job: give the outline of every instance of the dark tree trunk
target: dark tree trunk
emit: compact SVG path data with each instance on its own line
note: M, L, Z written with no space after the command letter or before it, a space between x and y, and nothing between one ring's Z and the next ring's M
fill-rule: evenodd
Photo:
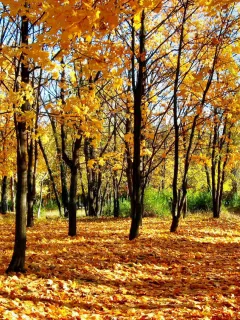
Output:
M166 171L166 158L163 159L162 172L162 176L161 189L163 190L165 189L165 185ZM164 153L166 149L166 141L164 144Z
M114 204L114 211L113 209L114 217L117 218L118 218L120 213L119 200L119 186L117 174L117 173L116 169L113 173L113 186ZM113 140L114 144L113 152L117 152L117 115L115 112L114 117L114 130L113 134L114 138Z
M183 18L179 43L178 54L175 83L174 84L174 95L173 97L174 113L175 144L174 165L173 192L172 211L172 224L169 231L173 232L177 230L177 229L186 198L187 194L187 178L189 166L191 158L191 154L193 141L198 118L199 118L199 112L194 118L190 134L188 146L186 148L186 138L185 141L185 147L186 151L184 167L184 172L182 182L181 190L178 190L178 183L179 161L179 125L178 121L179 117L178 112L178 91L180 75L182 49L184 44L183 42L184 38L184 28L187 17L187 10L190 3L188 0L183 4L184 8ZM206 97L212 82L214 72L217 59L218 50L216 47L211 70L210 70L207 82L203 94L199 108L203 108L206 101Z
M64 209L64 216L66 219L69 215L68 206L69 200L69 196L67 186L66 171L66 167L65 169L64 162L63 164L61 160L60 166L61 176L62 195L62 202Z
M139 234L139 228L141 224L143 211L141 199L141 184L142 180L141 173L141 158L140 154L141 144L141 136L142 114L141 109L145 92L146 71L145 48L145 28L144 24L145 16L144 9L141 16L141 27L139 35L139 44L140 42L138 65L139 67L136 88L135 85L135 81L133 81L134 95L134 144L133 167L133 188L131 206L131 217L132 219L129 236L129 240L135 239ZM134 55L134 45L135 47L134 38L132 34L132 43L133 57ZM135 73L134 66L132 68L132 73ZM134 64L134 61L131 62ZM134 27L133 32L134 34Z
M15 204L16 200L15 191L15 182L14 177L11 177L11 211L14 212L15 212L16 209Z
M4 176L2 180L2 184L1 201L1 212L2 214L6 214L8 210L8 206L7 191L7 176Z
M77 210L76 206L77 200L77 175L79 164L79 156L82 138L81 132L78 132L80 138L76 138L73 144L72 151L72 158L70 159L67 154L66 151L66 136L65 131L63 125L61 129L62 152L63 159L68 167L70 168L71 173L70 192L68 208L69 208L69 228L68 235L71 236L75 236L77 233L77 229L76 216Z
M185 5L184 10L182 23L179 43L177 60L176 73L174 84L173 101L173 107L174 129L174 167L173 184L172 190L173 194L172 201L172 211L171 209L172 217L172 223L170 228L170 232L175 232L178 226L181 213L179 209L179 200L180 192L178 192L178 187L179 165L179 125L178 102L178 91L179 83L181 68L181 58L183 46L184 36L184 29L186 17L187 5Z
M133 166L131 154L129 142L125 141L126 157L127 164L126 169L126 173L128 189L128 195L131 201L131 207L133 207L133 195L132 197L133 191L133 186L132 179L133 175L132 174L133 170ZM130 119L127 118L126 121L126 134L130 133L131 131L131 123ZM131 213L130 214L131 216Z
M80 180L81 184L82 196L83 204L85 212L85 215L88 216L88 210L87 197L85 191L82 177L82 173L80 165L79 166Z
M77 195L77 168L76 166L72 166L71 171L70 194L69 201L69 210L68 208L69 216L69 228L68 235L71 236L75 236L77 232L76 217L77 207L76 209Z
M113 181L114 189L114 216L116 218L118 218L120 213L119 198L118 184L115 178L112 178L115 180Z
M66 173L66 169L64 163L69 167L70 167L70 160L67 156L66 151L66 139L64 127L64 124L61 125L61 144L62 148L60 148L60 146L58 142L57 134L56 125L53 119L50 117L52 127L54 134L57 151L57 154L59 158L60 164L61 175L62 195L62 203L64 207L64 217L68 218L69 214L69 195L67 185ZM60 93L61 100L63 105L65 105L65 94L64 85L66 80L64 66L63 69L61 76L61 83L62 85ZM64 62L64 59L62 59L61 63L63 66Z
M40 218L42 203L42 198L43 184L44 179L42 179L40 185L40 190L39 205L37 215L38 218Z
M16 209L15 241L13 255L10 263L6 271L7 272L25 272L25 264L26 242L26 213L27 205L26 207L27 193L27 135L26 124L25 120L23 121L18 121L17 116L19 116L15 114L15 125L17 141L17 186ZM28 20L26 16L22 16L21 23L21 41L23 45L28 45L28 28L29 24ZM21 79L23 83L28 84L29 82L29 71L25 61L21 63ZM29 103L26 99L21 108L23 112L29 110ZM27 58L22 53L22 60Z
M35 189L33 184L34 182L34 177L33 179L34 173L34 155L33 140L31 136L28 148L28 165L27 182L28 186L27 199L27 204L28 208L27 215L27 227L32 227L34 224L33 208L35 195Z
M88 209L88 215L94 217L98 216L99 200L98 193L99 195L99 182L97 178L97 174L95 170L94 169L87 166L88 161L94 159L95 159L95 151L89 139L85 139L84 144L84 151L86 164L88 187L87 199Z
M217 184L217 159L216 150L218 139L218 125L216 122L214 125L213 139L212 142L212 149L211 168L212 188L212 195L213 217L215 218L219 218L220 214L220 210L219 206ZM215 109L214 113L214 117L217 117L217 110Z
M207 185L208 192L211 192L211 180L209 170L207 164L204 165L206 175Z
M26 122L18 122L17 125L17 174L17 184L16 207L16 213L15 236L15 240L13 256L11 261L6 272L25 272L25 262L26 240L26 213L27 205L26 207L27 191L27 141ZM27 105L22 107L27 109Z
M96 212L97 216L100 216L101 208L101 191L102 177L102 173L100 169L97 175L96 174L97 179L96 184L96 193L95 202Z
M69 200L69 230L68 234L71 236L75 236L77 233L76 214L77 210L76 206L77 198L77 173L79 162L79 155L81 144L81 138L77 138L75 141L74 146L71 163L70 167L71 171L70 195Z

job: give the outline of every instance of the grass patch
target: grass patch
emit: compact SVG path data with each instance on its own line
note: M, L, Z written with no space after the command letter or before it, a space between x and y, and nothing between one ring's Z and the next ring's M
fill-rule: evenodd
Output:
M187 199L188 209L190 212L203 211L208 211L212 210L212 197L210 193L206 191L188 191L187 195Z
M171 196L171 192L168 190L163 191L159 192L155 189L151 188L147 188L145 192L144 203L144 207L145 215L150 216L154 215L161 216L166 216L170 214L171 207L171 201L170 203Z

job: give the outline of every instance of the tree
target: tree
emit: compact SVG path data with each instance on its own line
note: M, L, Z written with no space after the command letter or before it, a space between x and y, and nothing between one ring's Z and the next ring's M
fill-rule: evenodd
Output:
M23 117L19 118L20 114L15 113L14 117L17 142L17 185L16 208L15 242L14 247L13 255L10 263L8 267L6 272L25 272L25 262L26 240L26 216L27 186L27 134L26 121L24 113L29 110L30 104L26 96L25 95L23 104L21 106L21 110ZM28 17L24 14L21 18L21 45L28 47L29 24ZM21 64L21 80L24 85L29 86L29 71L26 54L22 53L20 62Z

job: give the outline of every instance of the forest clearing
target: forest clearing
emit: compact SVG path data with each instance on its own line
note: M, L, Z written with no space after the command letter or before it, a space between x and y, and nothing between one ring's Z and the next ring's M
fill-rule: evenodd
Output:
M26 273L4 274L11 257L14 238L14 221L12 216L0 216L1 251L0 264L0 319L107 319L139 319L143 320L152 319L208 319L213 320L240 319L240 259L239 255L240 235L240 217L225 213L221 220L214 219L208 214L200 214L190 215L182 221L178 232L173 234L169 232L169 219L144 218L140 237L131 242L127 239L130 219L101 218L97 219L82 218L77 221L77 237L67 237L67 222L60 219L41 219L35 222L35 226L27 231L27 239Z

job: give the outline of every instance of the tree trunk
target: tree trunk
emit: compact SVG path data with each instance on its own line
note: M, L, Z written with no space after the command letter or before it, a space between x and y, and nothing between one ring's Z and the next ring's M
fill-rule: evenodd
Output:
M76 208L77 196L76 198L77 192L77 168L76 166L72 166L71 171L70 194L69 201L69 210L68 208L69 214L69 228L68 235L71 236L75 236L77 232L76 218L76 214L77 210Z
M208 192L211 192L211 182L209 170L207 164L204 165L206 175L207 185Z
M60 167L61 177L62 195L62 202L64 209L64 216L66 219L69 215L68 206L69 200L69 196L67 187L66 170L66 169L61 159Z
M119 201L119 197L118 182L116 177L114 175L113 179L113 185L114 191L113 189L114 199L114 217L117 218L119 217L120 211ZM115 175L116 173L113 174Z
M218 136L218 132L217 125L215 122L214 127L214 129L212 145L211 165L211 169L212 187L212 200L213 212L213 216L214 218L218 218L219 217L219 213L217 197L217 192L216 179L217 181L216 172L217 163L216 156L216 151ZM214 113L214 117L218 116L217 115L217 110L215 110Z
M133 174L132 175L133 170L133 166L131 154L129 142L125 141L126 163L127 161L126 169L126 173L128 189L128 197L130 198L131 202L131 207L133 207L133 202L132 204L133 199L133 195L132 197L133 191L133 184L132 180ZM126 121L126 134L130 133L131 131L131 123L130 119L127 118ZM131 216L131 213L130 214Z
M42 201L42 197L43 185L44 177L41 181L40 186L40 192L39 205L37 215L38 218L40 218L41 213Z
M91 216L98 216L99 211L98 213L99 203L98 205L99 197L98 198L99 191L99 182L97 178L97 174L94 169L87 166L88 161L94 159L95 159L95 152L93 147L91 144L89 139L85 139L84 144L84 150L86 165L87 174L88 188L87 198L88 210L88 215Z
M27 215L27 227L32 227L34 224L33 207L35 195L35 189L33 184L34 166L34 155L33 140L31 136L28 148L28 165L27 182L28 186L27 199L27 204L28 208Z
M82 195L83 203L86 217L87 215L88 217L88 210L87 197L85 191L83 182L82 177L82 173L80 165L79 164L79 169L80 177L81 185Z
M175 232L177 229L179 224L181 213L179 209L180 190L178 190L177 193L176 200L174 201L178 201L174 204L172 204L172 210L173 210L173 206L174 206L175 210L173 215L173 211L172 212L172 221L170 229L170 232Z
M70 166L71 172L70 195L69 200L69 233L67 233L71 236L75 236L77 233L76 214L77 210L76 206L77 198L77 172L79 164L79 155L81 144L81 142L82 138L77 138L75 141L73 150L71 164Z
M76 215L77 211L76 205L77 199L77 173L79 165L79 156L82 138L81 132L79 130L78 134L81 138L76 138L73 144L72 149L72 158L70 159L67 154L66 151L66 136L65 131L63 126L62 125L61 130L62 152L63 160L70 169L71 171L70 189L69 200L68 208L69 214L69 228L68 235L71 236L75 236L77 233Z
M6 214L8 210L8 206L7 191L7 176L4 176L2 180L2 184L1 201L1 212L2 214Z
M16 113L15 116L15 125L17 141L17 186L16 209L15 241L13 255L10 263L6 271L7 272L25 272L25 263L26 241L26 213L27 205L26 207L27 193L27 139L26 120L18 121ZM28 45L28 30L29 24L28 20L26 16L22 16L21 21L21 43L26 46ZM26 84L30 83L29 82L29 72L28 67L26 63L26 58L24 54L22 54L21 71L21 81ZM25 96L25 101L21 107L22 112L29 110L30 106L28 101Z
M114 203L114 211L113 209L114 217L117 218L118 218L120 213L119 200L119 186L117 174L117 173L116 169L113 173L113 185ZM113 134L114 138L113 140L114 144L113 152L117 152L117 115L115 112L114 117L114 130Z
M16 209L15 206L16 199L15 194L15 181L13 175L11 178L11 211L14 212L15 212Z
M181 213L179 209L179 200L180 193L178 190L179 163L179 118L178 109L179 111L178 102L178 92L179 82L181 70L181 58L183 46L184 36L184 29L186 18L187 5L185 5L184 8L181 30L179 43L177 60L176 73L174 84L173 101L173 107L174 129L174 168L173 183L172 192L173 190L172 209L171 211L172 215L172 223L170 228L170 232L175 232L178 226Z
M141 172L141 157L140 153L141 145L141 136L142 114L141 110L144 96L145 94L146 68L145 51L145 28L144 24L145 16L144 9L141 16L141 27L139 35L139 44L140 42L138 65L139 67L136 88L133 82L134 94L134 144L133 167L133 188L131 206L131 217L132 219L129 236L129 240L135 239L139 234L139 226L141 225L143 208L142 209L141 194L141 179L142 181ZM132 44L133 56L135 43ZM135 72L134 67L132 70L133 74ZM133 41L134 42L134 38L132 35ZM134 27L133 30L134 33Z
M16 213L15 236L15 242L13 255L9 266L6 272L25 272L25 262L26 240L26 213L27 205L26 207L27 193L27 141L26 122L18 122L17 125L17 184L16 207Z

